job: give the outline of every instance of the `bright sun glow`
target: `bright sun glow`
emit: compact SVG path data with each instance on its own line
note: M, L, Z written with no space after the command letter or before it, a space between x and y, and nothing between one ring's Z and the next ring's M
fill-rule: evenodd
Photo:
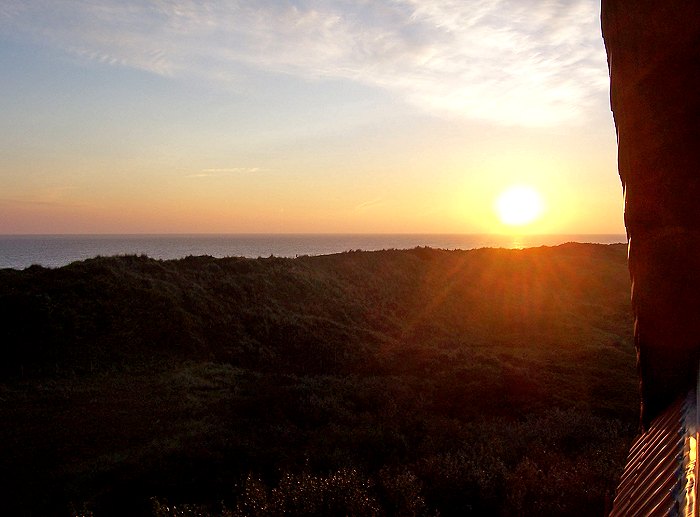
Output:
M512 226L522 226L535 221L541 216L544 208L541 196L533 187L519 185L510 187L499 195L495 204L496 211L500 219L504 224Z

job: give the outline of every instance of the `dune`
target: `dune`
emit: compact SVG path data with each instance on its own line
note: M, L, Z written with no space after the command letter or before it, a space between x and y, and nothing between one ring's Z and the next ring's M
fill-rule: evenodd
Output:
M452 251L425 248L346 253L314 257L254 259L195 257L163 262L143 256L99 257L55 269L0 270L0 341L4 358L0 368L0 474L6 494L0 508L9 514L182 515L370 514L423 515L507 514L528 515L602 514L611 497L637 423L638 400L625 245L569 244L554 247Z

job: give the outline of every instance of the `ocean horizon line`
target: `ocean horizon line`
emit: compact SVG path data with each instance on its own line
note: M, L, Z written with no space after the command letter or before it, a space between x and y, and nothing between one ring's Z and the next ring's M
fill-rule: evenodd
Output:
M524 235L486 234L431 234L427 233L401 234L380 233L368 234L351 233L337 234L248 233L244 234L24 234L0 235L0 268L22 269L35 264L48 267L60 267L69 263L99 256L132 255L146 255L152 258L165 260L204 255L220 258L233 256L251 258L274 256L287 257L326 255L354 250L375 251L386 249L410 249L418 247L429 247L437 249L452 249L503 248L518 249L542 246L553 246L569 242L609 244L627 242L623 234L529 234Z

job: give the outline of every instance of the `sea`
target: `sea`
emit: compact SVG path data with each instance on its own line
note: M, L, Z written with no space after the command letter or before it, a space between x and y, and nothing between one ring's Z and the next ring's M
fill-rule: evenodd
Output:
M519 236L476 234L206 234L184 235L179 234L149 235L140 234L136 235L0 235L0 268L23 269L35 264L55 269L73 262L99 256L132 255L145 255L157 259L175 259L191 256L209 255L215 257L296 257L304 255L323 255L355 250L409 249L424 246L441 249L512 248L524 248L542 246L553 246L568 242L577 242L609 244L626 242L626 236L617 234L541 235L527 235Z

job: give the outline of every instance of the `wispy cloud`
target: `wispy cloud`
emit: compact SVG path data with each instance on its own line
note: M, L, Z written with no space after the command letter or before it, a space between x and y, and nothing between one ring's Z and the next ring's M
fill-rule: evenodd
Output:
M136 68L163 75L193 77L235 85L253 70L290 74L308 78L341 78L388 90L400 98L433 113L486 120L502 124L531 125L554 124L579 118L607 86L606 64L600 36L597 0L393 0L385 2L261 0L256 1L156 0L149 2L130 0L5 0L0 15L0 33L12 37L31 37L79 57L97 62Z
M249 174L259 172L264 170L258 167L236 167L234 168L213 168L205 169L186 175L190 178L203 178L218 177L230 175L245 174Z
M360 212L372 207L386 203L383 198L376 198L361 203L354 207L354 210Z
M57 187L50 187L33 190L17 196L0 198L0 203L5 204L42 206L63 207L79 207L83 205L71 199L70 193L79 189L74 186L59 186Z

